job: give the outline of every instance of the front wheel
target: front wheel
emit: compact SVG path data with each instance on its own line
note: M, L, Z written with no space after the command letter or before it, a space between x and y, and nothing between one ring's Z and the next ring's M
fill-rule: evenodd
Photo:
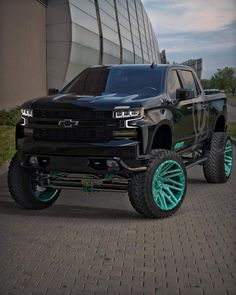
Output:
M131 176L128 190L130 201L135 210L146 217L153 218L165 218L175 213L181 205L185 196L187 183L186 170L182 160L173 152L166 150L153 150L153 157L150 161L146 171L141 173L136 173Z
M9 191L12 197L17 204L22 207L26 209L43 209L47 208L53 204L56 200L60 194L60 190L55 189L51 188L45 188L40 185L37 180L38 176L35 170L29 170L22 168L20 164L16 154L11 161L8 173L8 183Z

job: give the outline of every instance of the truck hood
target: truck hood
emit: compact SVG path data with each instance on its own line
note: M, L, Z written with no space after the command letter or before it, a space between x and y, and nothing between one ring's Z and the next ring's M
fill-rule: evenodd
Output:
M130 108L142 108L146 109L158 106L161 102L163 95L156 96L152 97L148 97L143 95L136 94L128 95L117 94L113 94L98 96L84 96L73 94L58 94L56 95L43 97L29 101L25 103L21 106L25 108L40 109L75 109L76 107L80 108L102 110L113 110L117 106L130 106Z

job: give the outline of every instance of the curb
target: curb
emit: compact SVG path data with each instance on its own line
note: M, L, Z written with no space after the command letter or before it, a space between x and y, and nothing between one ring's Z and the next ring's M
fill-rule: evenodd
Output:
M6 162L1 165L3 166L0 166L0 176L1 176L7 172L9 167L10 162L8 161L6 161Z

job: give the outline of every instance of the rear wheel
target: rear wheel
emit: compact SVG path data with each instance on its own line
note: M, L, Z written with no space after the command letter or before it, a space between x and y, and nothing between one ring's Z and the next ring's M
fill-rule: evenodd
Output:
M28 209L43 209L47 208L53 204L56 200L60 194L60 190L49 188L42 187L38 181L38 176L37 171L33 170L29 170L22 168L16 154L12 160L9 168L8 177L8 185L10 193L15 202L22 207Z
M226 182L229 178L231 174L233 162L233 150L232 143L229 136L225 133L221 132L217 132L213 134L211 142L210 149L205 151L205 153L208 158L208 160L204 162L203 166L203 170L206 181L210 183L222 183Z
M173 152L165 150L155 150L153 153L153 158L149 163L147 170L145 172L133 174L130 181L128 190L131 203L135 209L137 211L145 217L156 218L165 218L175 213L181 205L184 199L186 191L187 180L185 167L181 159Z

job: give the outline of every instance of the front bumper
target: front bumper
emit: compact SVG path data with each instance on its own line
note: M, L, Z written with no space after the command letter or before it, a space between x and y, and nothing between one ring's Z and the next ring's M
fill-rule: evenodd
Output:
M38 158L38 163L32 168L37 168L49 171L57 171L71 173L85 173L98 174L105 173L110 169L106 165L106 160L113 160L118 163L119 171L116 172L120 174L126 173L124 174L135 172L144 171L147 166L148 157L141 156L139 150L139 142L134 140L126 139L116 140L112 140L106 143L70 143L37 141L32 138L34 137L26 137L22 138L18 138L17 141L18 157L23 167L33 167L29 162L30 157L34 156ZM99 165L93 163L95 163L102 163Z

